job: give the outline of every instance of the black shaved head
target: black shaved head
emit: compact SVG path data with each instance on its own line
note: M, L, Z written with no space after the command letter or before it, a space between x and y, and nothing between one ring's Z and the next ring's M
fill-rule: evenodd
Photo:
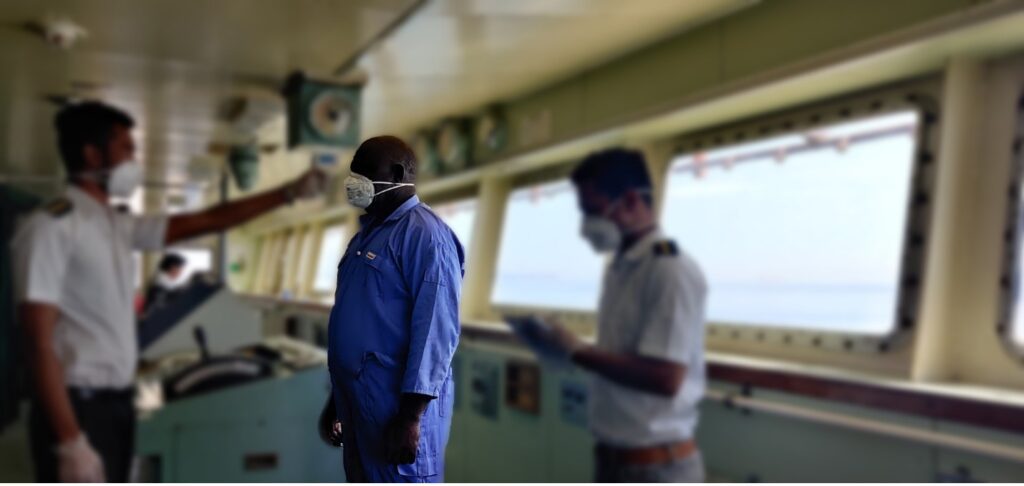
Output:
M364 141L356 151L351 164L351 170L375 181L388 181L398 183L414 183L416 179L417 168L418 164L414 151L400 138L393 136L379 136Z

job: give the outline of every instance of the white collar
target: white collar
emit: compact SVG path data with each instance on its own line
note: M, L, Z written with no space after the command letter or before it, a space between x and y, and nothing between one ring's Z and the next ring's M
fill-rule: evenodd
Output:
M102 204L85 191L73 184L69 184L65 189L65 196L72 200L73 203L77 205L82 205L83 210L104 211L112 209Z
M654 244L664 239L663 233L661 232L660 228L656 227L637 241L624 253L620 255L619 259L629 261L634 261L639 260L651 253Z

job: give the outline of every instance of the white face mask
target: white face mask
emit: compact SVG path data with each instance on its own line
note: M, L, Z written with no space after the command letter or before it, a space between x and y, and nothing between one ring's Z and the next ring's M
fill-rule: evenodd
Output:
M137 162L131 161L125 161L111 171L107 183L107 190L109 195L124 198L130 197L133 193L142 183L142 171L141 167Z
M615 201L609 206L602 215L589 215L585 216L581 227L581 236L588 241L596 252L603 253L616 250L620 245L622 241L622 232L615 223L607 217L619 202Z
M622 234L618 227L610 220L602 216L590 215L584 218L581 229L581 233L584 239L588 241L596 252L601 253L613 251L620 246L622 239Z
M375 196L405 186L415 186L411 183L396 183L385 181L372 181L368 178L362 175L356 173L352 173L346 178L345 183L347 198L350 204L359 208L364 209L371 205ZM379 192L375 192L374 184L385 184L394 186Z
M139 163L129 160L120 164L113 169L105 169L87 172L85 175L96 181L104 184L108 195L121 198L129 198L133 193L142 183L142 170Z
M624 236L623 230L608 217L623 200L623 195L609 203L602 215L586 215L581 226L581 234L592 246L595 251L599 253L610 252L616 250L621 246ZM650 189L640 189L635 191L641 195L650 194ZM627 227L626 232L633 231Z

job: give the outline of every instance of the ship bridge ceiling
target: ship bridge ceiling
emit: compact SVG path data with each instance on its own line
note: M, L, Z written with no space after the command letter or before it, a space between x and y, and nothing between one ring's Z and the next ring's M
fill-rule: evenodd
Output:
M45 99L53 96L98 97L129 110L139 123L140 156L151 179L183 179L193 158L206 152L208 142L216 135L219 110L225 99L242 91L274 92L291 70L302 69L315 76L326 76L415 4L416 0L356 0L334 1L306 0L145 0L5 0L0 6L0 57L5 75L0 79L0 174L52 175L60 171L51 122L57 106ZM88 35L71 49L61 51L23 25L50 17L66 17L87 30Z
M363 96L367 111L366 124L370 131L405 133L436 122L443 116L467 114L491 102L498 102L526 94L688 29L754 4L758 0L650 0L627 2L616 0L439 0L430 3L361 60L359 66L372 80Z
M372 40L409 14L408 18L362 56L353 69L368 79L364 96L364 134L407 133L446 116L471 112L491 102L519 96L704 22L751 4L754 0L646 0L638 3L615 0L436 0L423 3L416 0L220 0L213 2L198 0L5 0L0 7L0 58L5 74L0 80L0 178L52 177L61 173L51 122L57 106L47 98L100 98L129 110L138 121L139 156L152 180L175 183L198 177L194 166L214 140L222 139L224 100L242 93L272 94L291 70L301 69L316 77L330 79L347 60L360 53ZM89 33L68 51L51 46L25 25L48 18L69 18Z

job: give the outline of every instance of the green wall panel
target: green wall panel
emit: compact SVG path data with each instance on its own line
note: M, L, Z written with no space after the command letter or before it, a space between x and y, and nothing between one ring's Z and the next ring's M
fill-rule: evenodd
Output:
M937 473L947 478L959 478L964 480L988 482L1024 482L1024 465L1011 463L1007 461L956 450L938 450L937 455ZM1019 448L1024 448L1024 435L1013 434L995 431L953 423L938 421L935 425L935 430L952 434L963 437L970 437Z
M301 371L285 379L265 380L171 403L149 418L140 421L137 440L139 456L161 455L163 480L177 482L333 482L345 480L340 449L329 447L321 442L316 430L317 419L328 394L328 376L325 368ZM246 470L245 457L252 454L277 454L276 467L260 470Z
M702 422L698 438L708 468L714 475L740 481L791 482L870 482L878 481L901 482L930 482L932 453L929 448L917 444L768 414L729 409L718 403L707 403L703 408Z
M505 357L484 352L463 353L468 367L484 363L497 366L498 411L494 419L471 407L464 407L459 419L466 443L464 477L452 476L447 479L453 481L470 481L535 482L545 480L544 468L539 466L545 462L545 452L542 446L544 431L540 416L528 414L504 406L504 373ZM467 403L472 403L473 385L469 384L465 395Z
M185 426L175 429L174 448L177 462L174 480L182 482L311 482L334 481L343 479L340 450L331 449L320 443L315 434L315 424L304 417L280 421L239 421L215 425ZM262 470L246 470L245 457L253 454L274 454L278 463L274 467Z
M590 434L584 426L563 421L560 411L560 391L562 382L567 380L578 382L586 378L572 371L547 370L542 374L540 412L536 415L507 407L504 401L505 379L504 369L509 360L509 355L463 345L460 349L459 358L467 369L475 363L485 363L500 367L498 388L501 392L497 416L492 418L469 406L474 392L468 371L456 384L464 388L462 405L454 414L452 434L447 453L447 480L454 482L568 482L588 480L591 476L592 464ZM515 358L516 362L522 362L522 358Z
M932 447L926 444L774 415L728 407L720 402L706 401L702 406L698 437L710 479L732 481L813 482L928 482L949 477L963 466L978 480L1021 481L1024 477L1024 464ZM456 413L448 456L448 480L454 482L505 482L511 481L582 482L593 480L592 439L585 428L564 419L561 408L561 385L565 380L586 384L586 375L578 371L544 367L542 377L541 417L537 418L501 406L496 420L485 418L465 407ZM1024 436L950 424L939 424L929 419L846 404L754 389L753 396L758 399L928 430L944 430L963 436L1024 447ZM481 361L504 364L510 359L521 360L512 347L463 343L458 354L464 362ZM730 384L712 383L717 390L738 391ZM458 386L470 386L465 379Z
M566 420L562 412L562 389L563 383L583 384L584 389L588 379L583 373L562 370L546 372L543 376L542 392L544 435L545 461L544 466L546 474L544 480L550 482L571 482L590 481L593 474L593 440L587 425Z
M283 380L270 380L178 402L140 424L139 454L163 454L165 481L337 481L343 479L340 451L321 444L313 426L327 392L326 370L311 370ZM1024 481L1024 464L966 453L888 437L764 413L728 407L709 400L702 405L698 439L712 480L806 482L844 481L849 482L922 482L956 478L966 470L969 479L992 481ZM585 425L564 412L563 387L585 388L587 375L577 370L544 366L541 374L539 415L510 408L505 403L505 367L510 361L523 362L522 350L511 346L464 341L459 350L456 383L462 395L453 417L452 433L447 452L446 480L456 482L584 482L592 480L594 443ZM871 409L852 405L754 389L756 399L953 434L1024 448L1024 436ZM475 389L470 371L474 364L497 368L498 408L492 417L471 406ZM245 471L243 459L246 453L278 452L278 467L268 471ZM711 385L721 391L738 391L735 386L716 382Z

